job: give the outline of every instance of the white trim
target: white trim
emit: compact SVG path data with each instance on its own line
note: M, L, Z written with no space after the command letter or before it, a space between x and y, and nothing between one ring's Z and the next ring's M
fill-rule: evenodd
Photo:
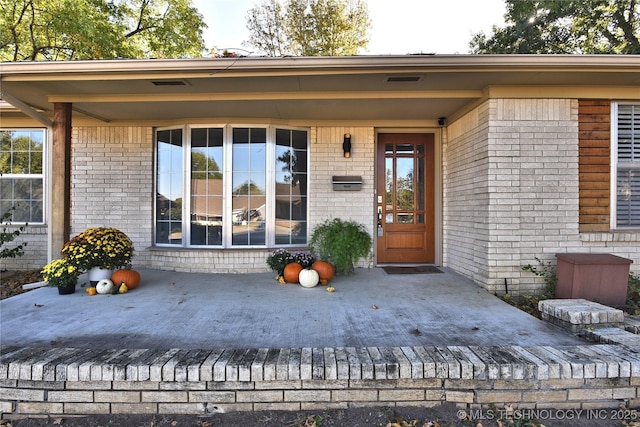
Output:
M610 119L610 181L610 228L614 231L617 227L617 180L618 146L618 128L617 124L618 120L618 102L611 102Z

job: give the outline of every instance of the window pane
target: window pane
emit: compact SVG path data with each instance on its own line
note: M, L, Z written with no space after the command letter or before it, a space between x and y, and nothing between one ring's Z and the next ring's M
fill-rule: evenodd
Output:
M191 228L190 245L222 245L223 206L223 131L220 127L209 129L192 129L191 164L191 211L190 216Z
M397 173L396 171L396 208L400 210L414 210L414 191L413 158L402 158L398 157L396 160Z
M394 170L394 158L385 158L385 191L386 211L390 211L393 210L393 204ZM387 221L388 224L391 221Z
M397 144L396 146L396 150L397 154L413 154L414 150L414 145L412 144Z
M14 207L10 221L17 222L42 223L44 219L44 197L43 188L44 184L43 169L43 155L45 136L45 130L33 129L29 130L4 130L0 132L0 216Z
M397 218L396 220L398 224L412 224L413 222L414 214L412 213L399 213L397 214Z
M617 226L636 226L640 225L640 169L636 170L626 170L619 168L617 176L618 181L617 190Z
M417 202L417 210L425 210L425 186L426 188L425 179L425 157L416 157L417 174L416 178ZM417 147L423 147L421 144Z
M183 190L183 172L182 129L158 131L156 135L157 165L156 187L157 185L156 204L156 243L167 244L182 244L182 212Z
M276 184L275 215L275 244L301 244L306 243L307 195L307 131L276 129L276 157L275 162Z
M266 245L266 128L243 128L234 130L233 137L232 163L233 167L232 184L232 220L233 224L232 235L232 244L241 246L248 245Z
M616 206L616 225L622 227L635 227L640 226L640 105L618 105L618 112L617 127L618 139L617 143L618 155Z

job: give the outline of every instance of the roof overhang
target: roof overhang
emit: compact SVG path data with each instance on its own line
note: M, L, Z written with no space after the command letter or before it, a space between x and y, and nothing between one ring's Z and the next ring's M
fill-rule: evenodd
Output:
M104 123L161 125L180 122L261 121L315 124L332 122L413 123L435 122L439 117L453 117L488 97L563 98L567 97L582 98L640 99L640 55L615 56L523 55L411 55L407 56L380 56L330 57L177 59L0 63L1 97L18 109L0 109L0 114L6 119L28 116L43 123L51 118L54 102L73 103L74 121Z

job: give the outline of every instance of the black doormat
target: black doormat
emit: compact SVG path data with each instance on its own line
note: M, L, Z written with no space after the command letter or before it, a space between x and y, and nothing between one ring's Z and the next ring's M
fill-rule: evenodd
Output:
M444 273L436 267L432 266L425 266L405 267L391 266L383 267L383 269L386 273L390 275L395 274L421 274Z

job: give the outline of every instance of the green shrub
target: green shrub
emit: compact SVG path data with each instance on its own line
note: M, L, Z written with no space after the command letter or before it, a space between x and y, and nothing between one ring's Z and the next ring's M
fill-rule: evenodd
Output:
M343 275L350 275L353 271L354 265L359 259L367 257L370 252L373 240L363 225L353 221L344 221L338 218L334 218L325 221L315 228L311 237L309 244L311 251L318 258L332 263L335 267L338 274Z

